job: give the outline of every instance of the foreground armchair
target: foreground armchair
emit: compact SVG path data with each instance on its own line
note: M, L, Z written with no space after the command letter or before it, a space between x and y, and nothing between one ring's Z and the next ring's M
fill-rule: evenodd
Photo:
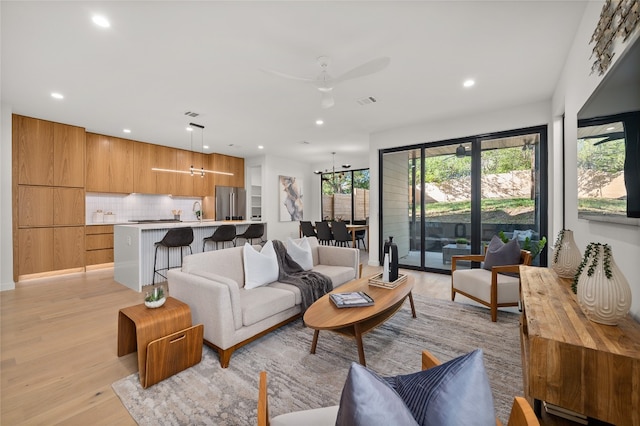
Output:
M491 246L495 244L493 239L484 255L452 255L451 280L451 301L455 300L455 295L459 293L473 300L490 308L492 321L497 322L497 311L498 307L518 306L520 298L519 289L519 265L531 265L532 258L530 252L516 248L516 254L511 256L511 264L505 264L499 261L495 262L495 256ZM473 262L486 262L483 268L457 269L458 263L462 261ZM497 249L512 250L507 243ZM501 245L503 243L498 239Z
M338 417L339 405L283 414L271 419L269 418L268 405L267 372L261 371L259 381L259 391L257 425L260 426L292 426L296 425L315 426L334 426ZM533 410L525 398L521 397L515 397L513 403L507 426L539 426L540 424ZM422 370L427 370L441 364L439 360L432 354L425 349L422 353ZM496 419L496 426L502 426L501 420Z

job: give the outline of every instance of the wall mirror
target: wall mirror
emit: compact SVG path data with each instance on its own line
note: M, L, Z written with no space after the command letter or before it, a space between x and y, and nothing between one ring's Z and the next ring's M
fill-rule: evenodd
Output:
M578 113L577 165L578 169L578 217L582 219L619 223L640 226L640 70L640 42L637 38L634 43L628 46L585 104Z

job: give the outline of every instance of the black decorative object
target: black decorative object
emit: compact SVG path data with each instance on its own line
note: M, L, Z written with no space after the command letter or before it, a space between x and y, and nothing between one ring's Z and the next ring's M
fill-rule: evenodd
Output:
M390 236L389 240L385 240L384 247L384 254L389 254L390 259L389 276L389 281L392 282L396 281L398 278L398 250L397 245L392 241L394 236Z

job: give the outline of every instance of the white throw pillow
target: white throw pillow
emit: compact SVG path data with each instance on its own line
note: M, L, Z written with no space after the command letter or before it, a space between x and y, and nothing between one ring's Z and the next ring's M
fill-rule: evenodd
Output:
M303 237L299 244L295 242L292 238L288 237L287 244L287 252L293 260L297 263L306 271L313 269L313 258L312 254L311 247L307 238Z
M276 253L271 240L268 240L260 252L256 251L250 244L245 243L243 250L243 254L245 281L244 289L251 289L277 281L279 273L278 263Z

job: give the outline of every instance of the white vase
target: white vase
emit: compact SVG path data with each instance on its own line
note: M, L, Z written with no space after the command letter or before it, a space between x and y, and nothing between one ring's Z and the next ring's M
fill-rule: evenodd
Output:
M557 243L554 247L553 258L551 267L559 277L566 278L574 278L582 259L582 255L574 240L573 231L569 230L563 230L562 242Z
M617 325L619 321L628 314L631 304L631 290L628 282L616 264L611 253L610 264L611 276L607 278L604 265L605 250L610 250L607 245L593 244L591 252L588 247L584 255L589 257L579 276L577 284L577 295L578 303L588 319L595 322L608 325ZM589 277L589 270L594 258L598 261Z

